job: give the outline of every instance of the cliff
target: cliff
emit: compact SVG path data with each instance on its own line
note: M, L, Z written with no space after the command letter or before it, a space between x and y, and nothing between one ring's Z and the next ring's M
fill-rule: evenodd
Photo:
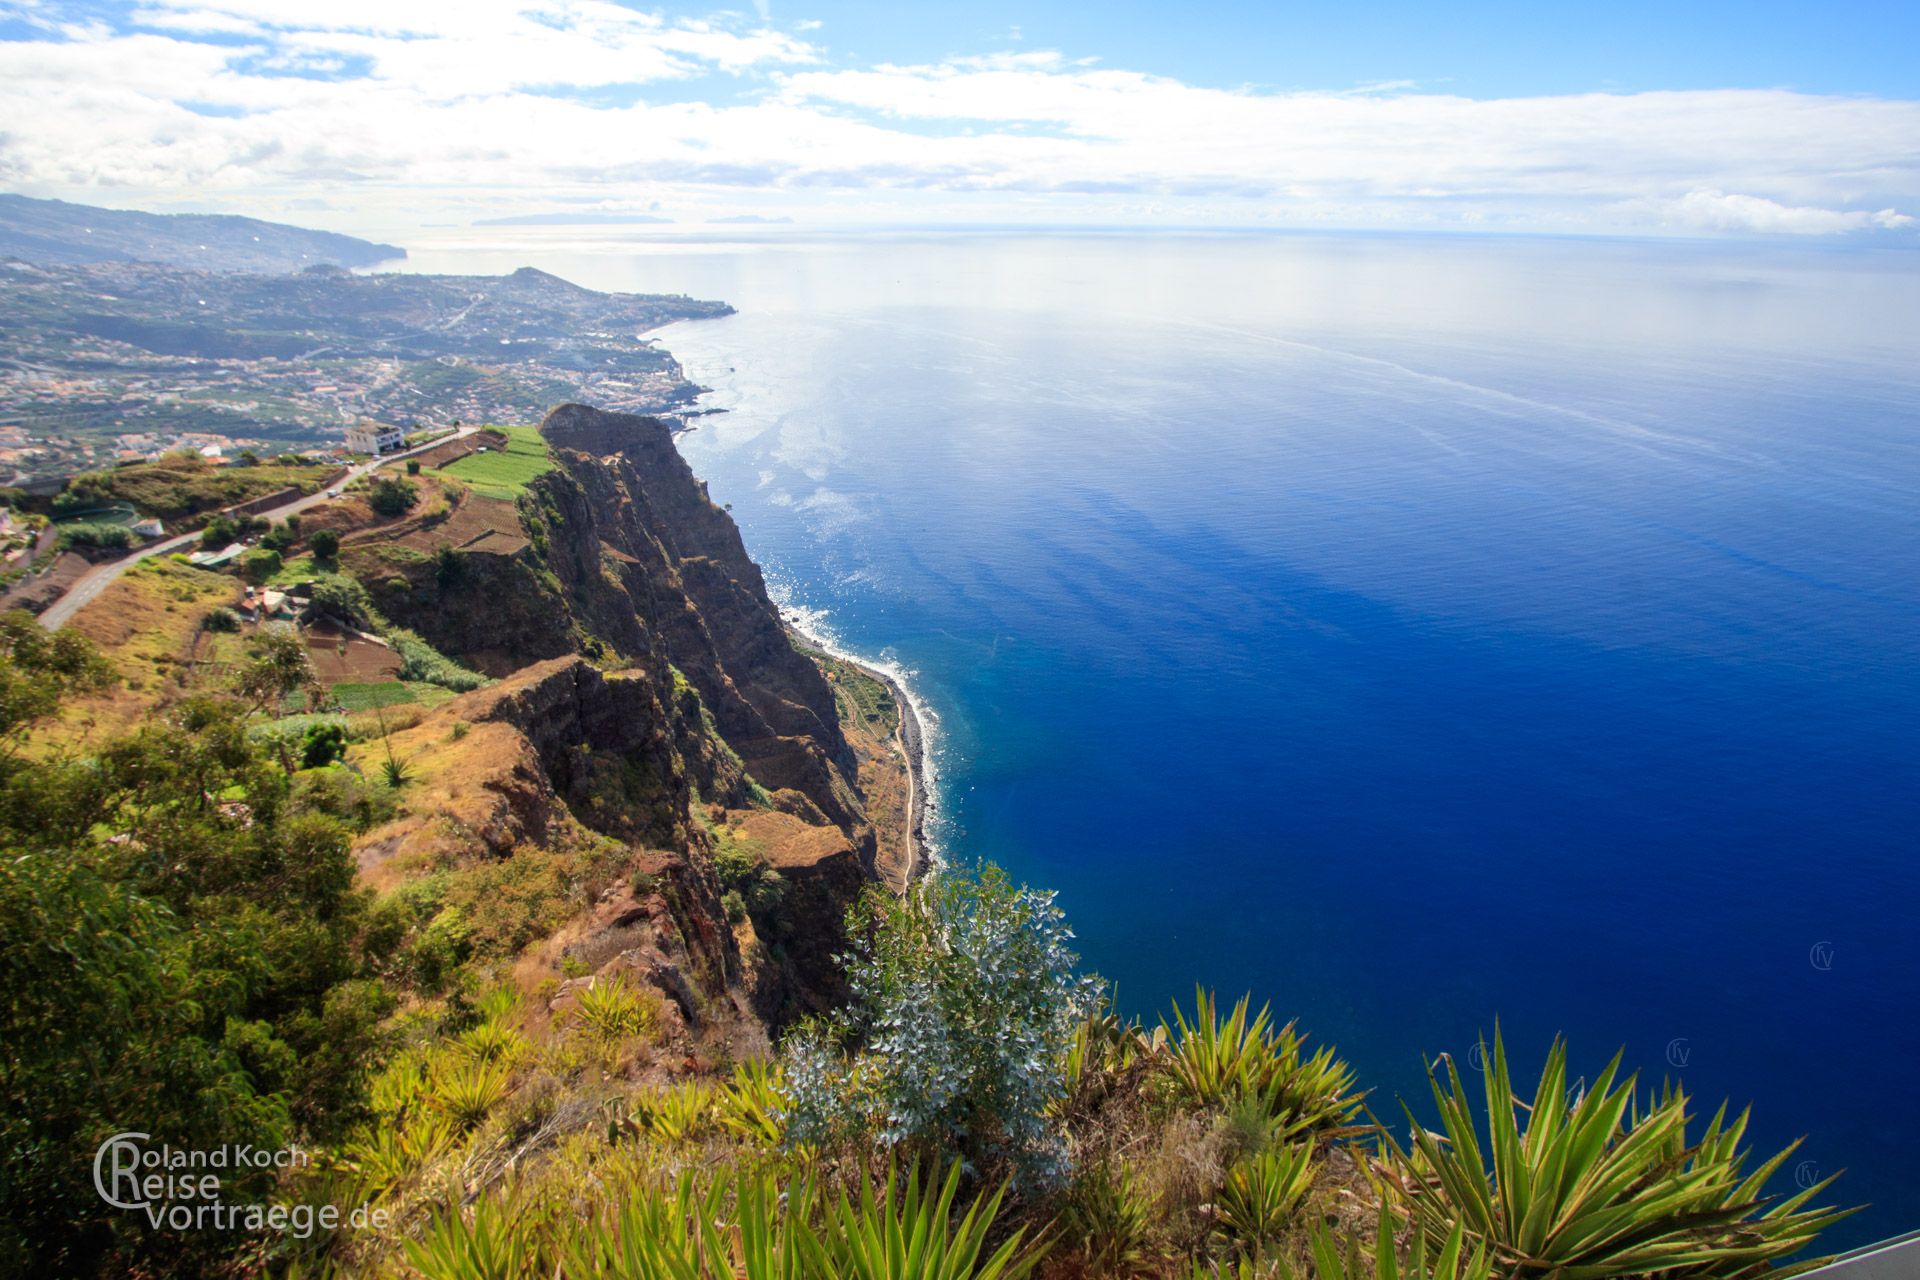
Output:
M849 744L834 689L817 665L795 649L731 518L709 499L658 420L565 405L541 426L557 466L531 482L513 509L520 537L502 529L428 555L389 543L354 560L382 612L451 656L502 677L494 685L450 701L391 739L394 751L416 772L401 815L363 838L356 853L365 879L391 891L422 874L524 859L559 860L583 878L573 911L516 933L543 934L515 962L565 973L631 973L670 999L689 1036L754 1037L748 1022L771 1029L838 1000L844 911L875 876L876 835L860 787L876 752ZM723 847L733 877L767 876L779 891L745 911L715 864Z

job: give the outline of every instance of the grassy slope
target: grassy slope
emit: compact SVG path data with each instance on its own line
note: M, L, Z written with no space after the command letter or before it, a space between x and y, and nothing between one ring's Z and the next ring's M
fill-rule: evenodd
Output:
M441 474L460 480L483 496L511 501L519 497L529 483L555 466L545 441L535 427L500 427L495 429L507 434L509 443L504 451L494 450L469 455L441 469Z
M315 492L333 469L320 466L217 466L201 458L172 457L153 463L138 463L95 474L89 484L103 490L110 500L129 503L142 513L170 520L181 520L290 487L306 493Z

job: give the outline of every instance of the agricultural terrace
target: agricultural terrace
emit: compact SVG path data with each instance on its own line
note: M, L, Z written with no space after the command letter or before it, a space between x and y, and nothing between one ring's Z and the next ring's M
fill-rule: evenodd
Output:
M506 435L509 444L504 448L472 453L440 469L440 473L463 482L482 496L512 501L524 493L529 482L555 467L546 442L535 427L518 426L491 428Z

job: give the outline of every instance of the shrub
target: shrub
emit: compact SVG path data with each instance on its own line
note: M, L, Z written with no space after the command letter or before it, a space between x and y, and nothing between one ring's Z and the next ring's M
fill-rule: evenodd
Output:
M130 529L120 525L90 522L76 522L60 526L58 544L63 549L74 546L85 546L106 549L122 549L131 546L133 539Z
M301 754L302 767L309 769L323 768L343 756L345 748L345 731L340 724L321 721L308 725L302 737Z
M323 573L316 576L310 596L313 607L357 627L367 628L378 616L370 596L363 585L351 575L336 573Z
M280 553L265 547L260 547L248 551L241 556L240 565L243 576L249 582L258 585L266 582L281 570L283 563Z
M1051 894L1013 886L1003 872L991 865L974 874L951 870L901 900L870 890L847 971L854 1007L837 1022L818 1025L790 1037L786 1066L795 1100L788 1118L790 1140L811 1144L869 1132L884 1146L960 1154L977 1167L1010 1162L1021 1178L1040 1184L1057 1182L1067 1167L1064 1140L1050 1114L1063 1095L1061 1071L1078 1023L1099 996L1098 980L1077 976L1067 925ZM850 1062L833 1047L836 1038L855 1042L859 1050Z
M733 906L729 906L730 917L736 923L747 915L760 921L773 912L784 898L786 883L767 861L757 844L722 841L714 856L715 870L723 889L723 900L739 905L739 916L733 915Z
M381 516L391 518L403 515L418 502L418 487L409 481L396 477L386 476L374 481L368 492L368 502L373 511Z
M241 619L238 613L232 609L224 607L216 607L201 618L201 629L211 633L236 633L240 630Z
M203 528L200 540L201 548L207 550L220 550L234 542L239 535L239 527L229 516L219 515L209 521Z
M1457 1229L1430 1255L1423 1235L1413 1233L1404 1265L1396 1254L1396 1218L1383 1203L1372 1258L1363 1255L1358 1237L1349 1237L1343 1250L1323 1222L1315 1225L1310 1236L1314 1280L1492 1280L1492 1263L1483 1250L1466 1253L1463 1233ZM1299 1280L1295 1271L1282 1260L1276 1273L1280 1280ZM1196 1269L1194 1280L1214 1280L1213 1273ZM1240 1271L1241 1276L1252 1276L1252 1264L1243 1260Z
M338 534L330 529L321 529L314 532L308 540L308 544L315 558L324 561L333 561L339 553L340 541Z
M1652 1274L1742 1280L1768 1273L1775 1261L1805 1247L1821 1229L1852 1212L1806 1207L1831 1178L1774 1203L1762 1198L1765 1185L1798 1146L1793 1144L1748 1173L1742 1148L1748 1114L1729 1121L1723 1104L1697 1142L1688 1142L1689 1098L1671 1087L1642 1104L1635 1075L1619 1081L1619 1055L1587 1086L1569 1093L1564 1042L1555 1040L1530 1105L1515 1097L1497 1029L1484 1080L1490 1168L1457 1067L1448 1058L1444 1085L1436 1067L1428 1071L1445 1136L1413 1122L1413 1154L1392 1146L1417 1227L1433 1245L1462 1234L1469 1245L1484 1247L1504 1276L1607 1277Z
M487 683L486 677L462 666L442 654L416 633L403 628L387 626L381 629L383 636L402 660L400 679L430 683L458 692L464 692L479 688Z

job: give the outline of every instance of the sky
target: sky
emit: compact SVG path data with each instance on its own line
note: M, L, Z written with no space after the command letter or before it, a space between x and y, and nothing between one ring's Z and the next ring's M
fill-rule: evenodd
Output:
M157 211L239 212L355 232L515 218L651 219L681 227L760 220L824 226L964 224L1349 228L1788 237L1920 245L1920 3L1622 2L1604 5L1383 3L1043 4L985 0L963 6L764 0L731 9L637 7L604 0L0 0L0 190Z

